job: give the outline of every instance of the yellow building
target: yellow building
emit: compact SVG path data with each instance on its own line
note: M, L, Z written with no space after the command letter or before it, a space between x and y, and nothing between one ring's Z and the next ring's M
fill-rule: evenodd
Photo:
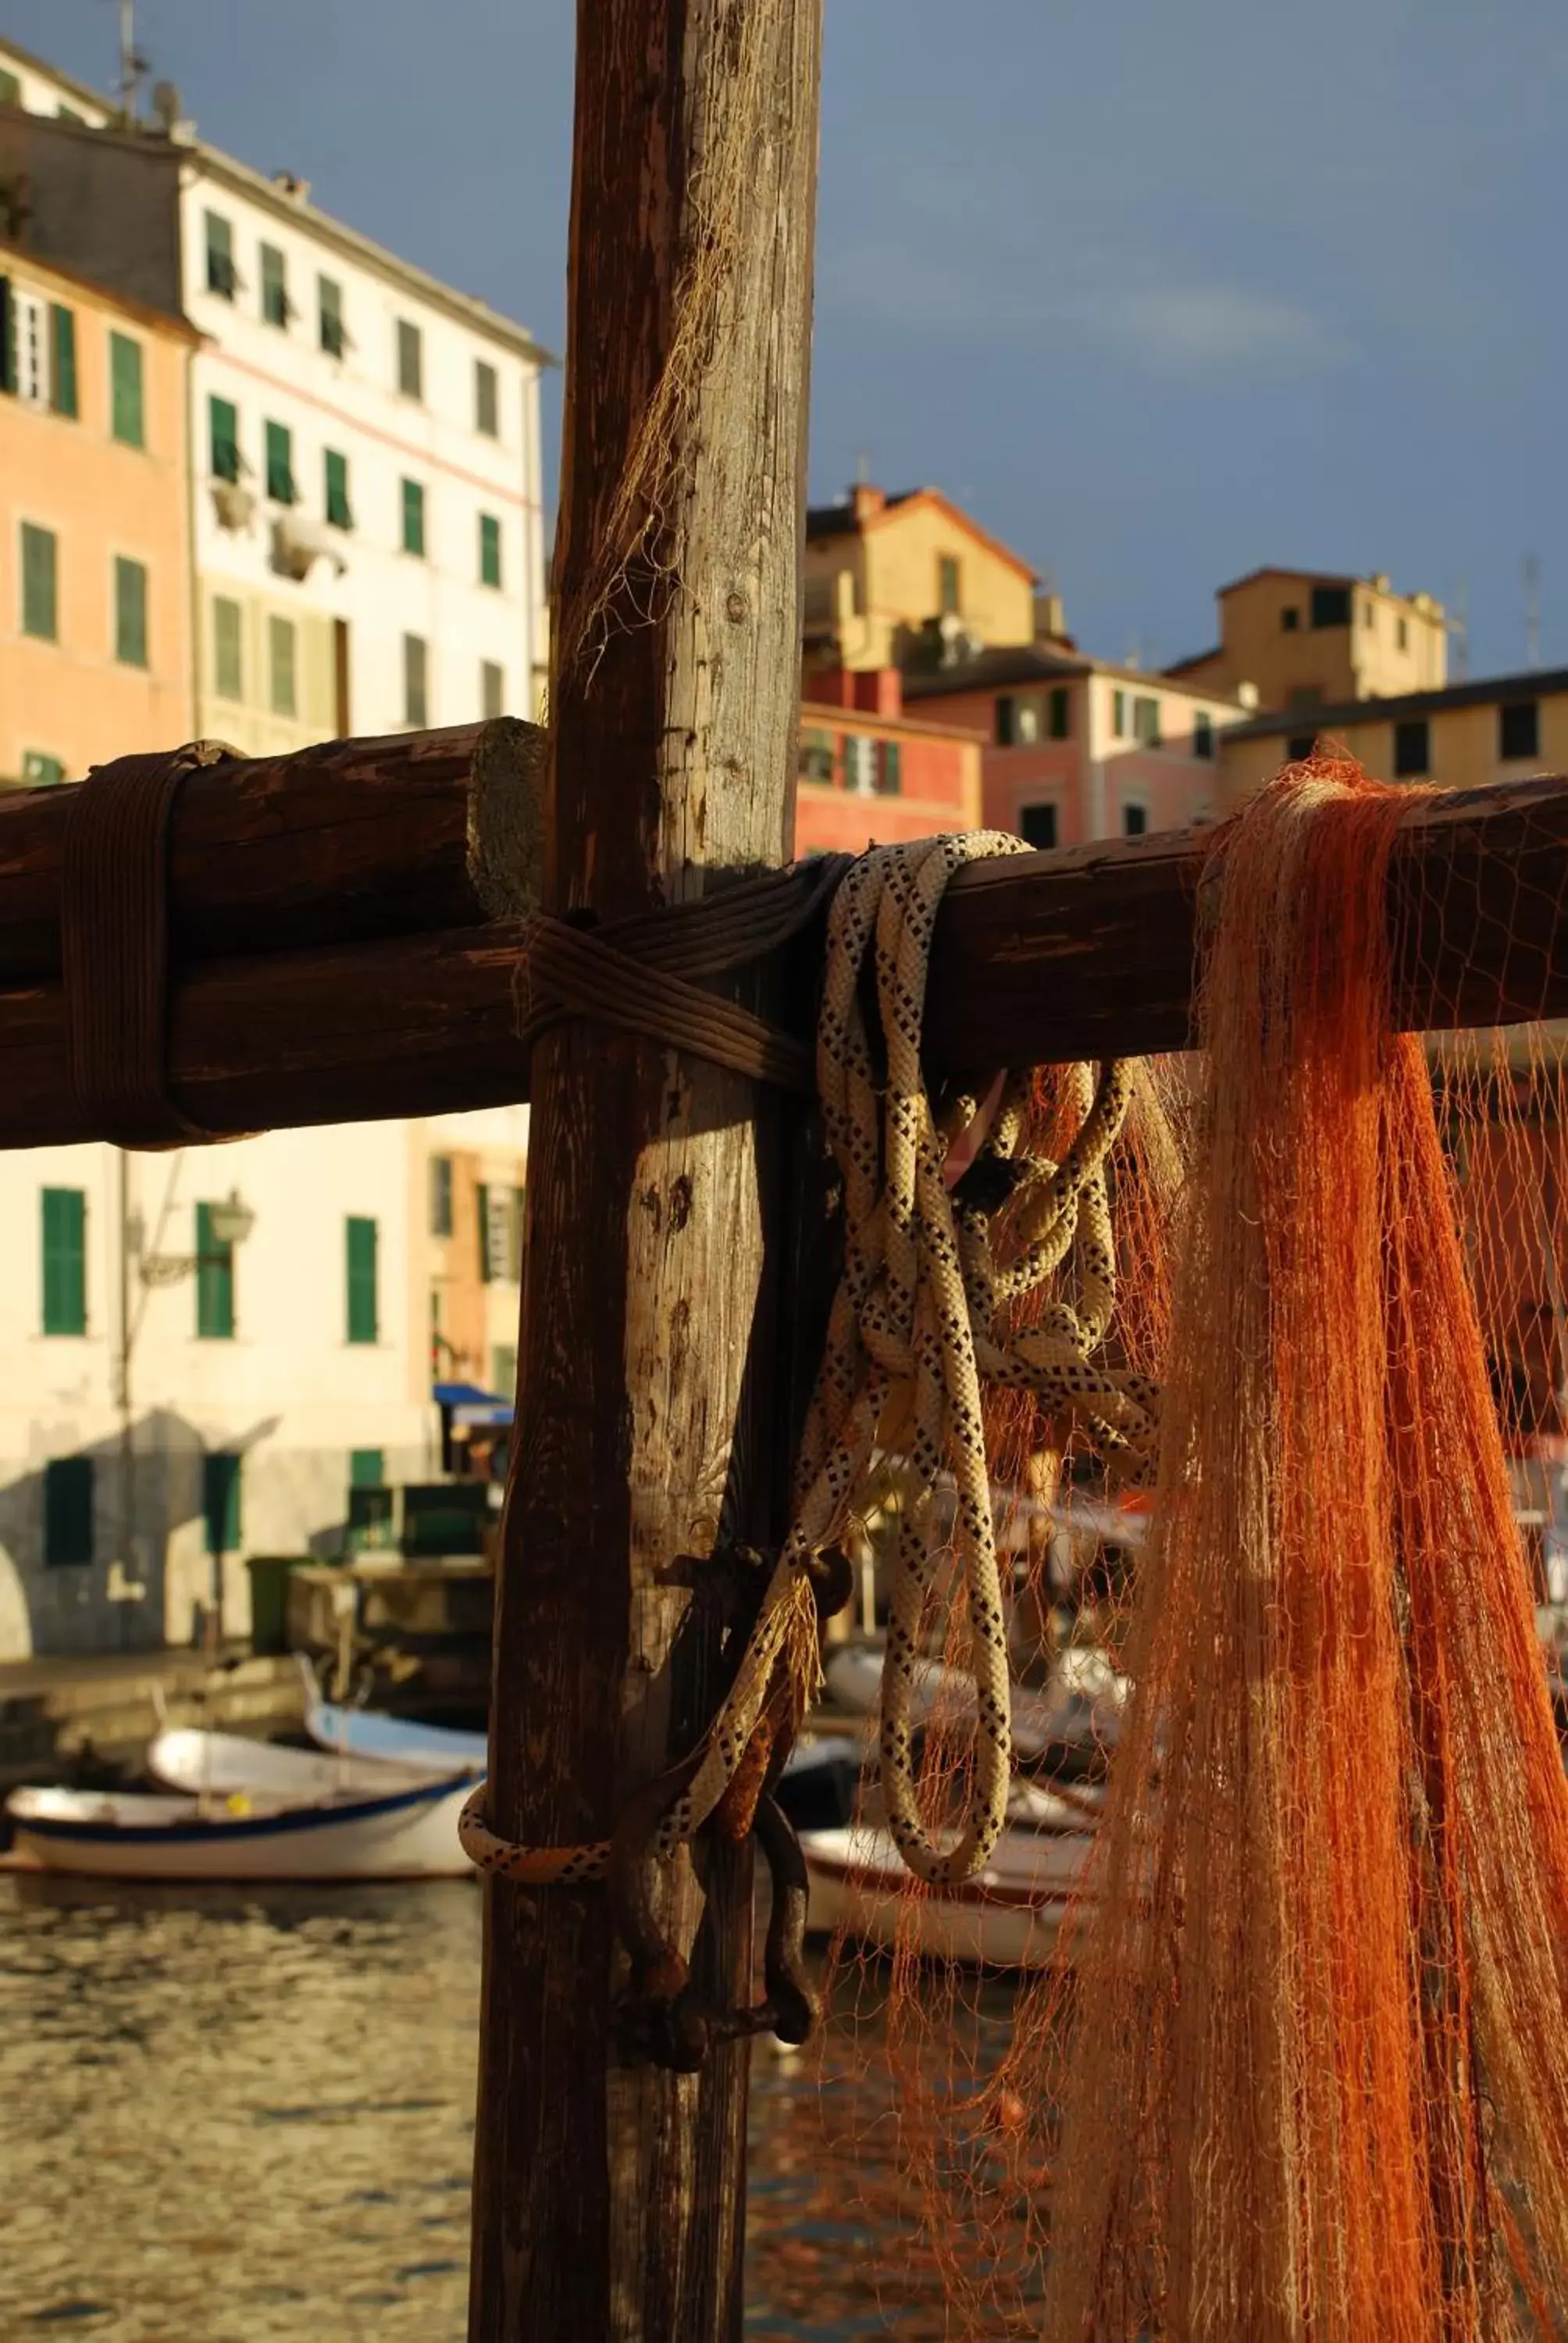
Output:
M854 670L934 668L947 656L1034 640L1036 575L1028 564L932 488L893 496L862 484L839 503L808 510L804 555L804 649L807 675L829 668Z
M1218 734L1221 807L1229 810L1269 779L1282 764L1310 755L1317 746L1351 754L1375 778L1459 788L1568 769L1568 669L1536 671L1390 698L1262 714Z
M0 249L0 782L35 786L81 778L90 766L125 753L178 745L195 734L186 446L189 357L199 337L182 321L127 301L54 264Z
M1263 710L1283 710L1442 689L1447 679L1447 627L1443 607L1423 592L1408 598L1392 593L1386 574L1364 578L1265 567L1219 590L1220 645L1165 670L1187 684L1237 698L1251 689Z

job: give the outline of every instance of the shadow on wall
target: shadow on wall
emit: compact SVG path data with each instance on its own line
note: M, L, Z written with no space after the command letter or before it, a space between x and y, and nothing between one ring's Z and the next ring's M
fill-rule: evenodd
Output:
M209 1554L174 1555L176 1534L206 1520L210 1494L206 1470L206 1446L196 1428L171 1411L156 1410L135 1421L128 1476L118 1435L68 1450L0 1486L0 1661L77 1654L155 1650L188 1637L210 1589ZM275 1429L275 1420L225 1443L225 1453L242 1456Z

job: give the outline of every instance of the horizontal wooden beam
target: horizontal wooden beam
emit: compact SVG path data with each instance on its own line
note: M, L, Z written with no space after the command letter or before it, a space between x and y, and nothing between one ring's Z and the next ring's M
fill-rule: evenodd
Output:
M188 966L175 984L169 1061L176 1102L200 1128L218 1132L425 1113L516 1101L527 1095L528 1068L515 1039L514 983L522 930L509 922L235 958ZM955 881L940 916L926 1021L929 1062L935 1071L973 1071L997 1063L1163 1051L1190 1043L1196 906L1211 832L1181 832L973 865ZM1417 1031L1568 1016L1568 779L1554 778L1456 793L1413 804L1397 847L1389 883L1399 1022ZM68 1087L63 990L55 980L0 992L0 1146L92 1139Z
M481 924L494 910L472 869L476 815L481 801L528 806L541 734L516 719L486 724L326 743L276 759L235 759L194 769L181 782L169 844L170 944L176 966L241 954L286 952ZM58 976L65 830L80 788L0 792L0 987Z

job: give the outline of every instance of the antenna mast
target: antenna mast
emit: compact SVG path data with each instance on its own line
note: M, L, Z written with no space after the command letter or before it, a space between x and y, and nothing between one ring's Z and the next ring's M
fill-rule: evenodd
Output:
M146 59L136 50L135 26L135 0L117 0L119 50L119 77L117 88L120 110L128 122L136 119L140 82L147 70Z

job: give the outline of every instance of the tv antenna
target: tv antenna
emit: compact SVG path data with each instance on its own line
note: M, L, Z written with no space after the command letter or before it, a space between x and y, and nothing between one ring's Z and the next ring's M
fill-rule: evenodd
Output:
M1468 632L1469 598L1467 581L1461 579L1455 586L1445 626L1451 647L1450 681L1460 682L1467 680L1469 673L1469 653Z
M137 50L136 43L135 0L116 0L118 25L119 71L117 91L120 111L126 120L134 122L136 118L139 87L149 68L146 57Z

